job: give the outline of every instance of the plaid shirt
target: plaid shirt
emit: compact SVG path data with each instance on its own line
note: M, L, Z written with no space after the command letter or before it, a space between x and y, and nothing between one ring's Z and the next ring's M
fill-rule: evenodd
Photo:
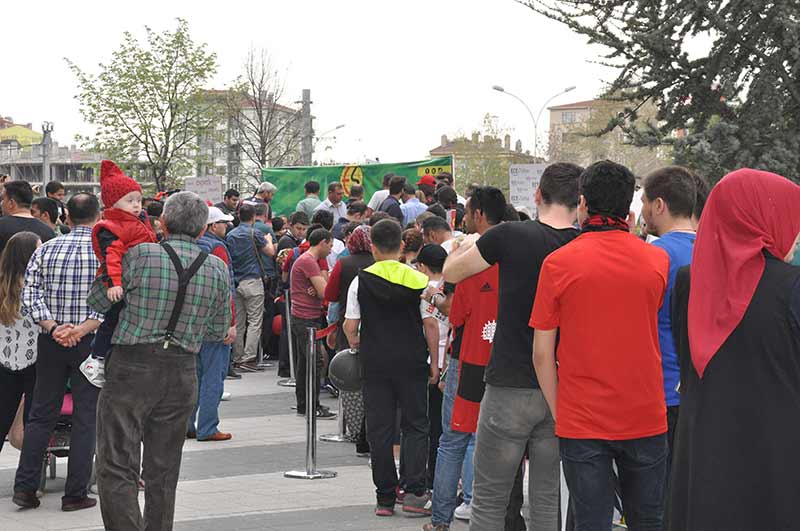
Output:
M91 227L77 226L68 234L48 241L35 251L26 268L22 299L22 305L34 321L54 320L58 323L78 325L88 319L102 320L102 315L92 310L85 301L97 272L99 264L92 248Z
M178 288L178 276L166 251L159 244L140 244L129 250L123 258L123 282L125 306L122 311L111 344L127 345L161 343L165 341L166 329L173 309ZM230 289L229 270L223 261L214 256L209 256L187 286L185 301L171 342L189 352L198 353L203 341L222 341L226 335L231 322ZM184 268L188 268L201 251L191 237L179 235L169 237L168 241L178 255ZM89 304L99 311L107 311L111 304L101 283L96 283L88 300Z

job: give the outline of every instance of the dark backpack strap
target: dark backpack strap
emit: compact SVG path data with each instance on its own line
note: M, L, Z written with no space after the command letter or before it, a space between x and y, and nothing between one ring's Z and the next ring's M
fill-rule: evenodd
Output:
M208 253L202 251L192 263L188 269L184 270L179 257L173 248L166 242L162 242L162 246L167 253L178 275L179 284L175 301L166 330L165 336L164 349L168 348L173 336L185 301L186 291L189 283L208 257Z

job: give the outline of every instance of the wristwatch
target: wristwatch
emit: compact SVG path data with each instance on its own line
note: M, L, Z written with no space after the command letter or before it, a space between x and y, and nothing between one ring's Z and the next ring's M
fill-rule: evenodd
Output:
M52 337L53 333L58 327L59 326L56 322L56 324L52 325L48 332L48 336Z

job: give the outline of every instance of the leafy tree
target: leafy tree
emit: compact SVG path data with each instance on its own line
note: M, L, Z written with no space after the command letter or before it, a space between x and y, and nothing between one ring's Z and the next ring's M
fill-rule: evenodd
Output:
M604 131L623 128L638 145L674 144L675 162L693 167L713 180L736 168L746 166L773 171L798 180L800 173L800 7L798 0L656 0L644 2L629 0L579 1L553 0L521 1L537 12L566 25L589 40L608 48L601 63L618 68L618 74L607 92L627 105L623 114L610 120ZM641 120L639 110L652 102L659 108L654 120Z
M147 26L144 44L128 31L123 34L123 42L113 54L110 63L101 63L97 74L89 73L70 60L65 59L78 80L77 98L83 118L96 127L95 134L80 138L89 148L103 153L129 168L144 168L158 190L163 190L180 178L191 174L199 153L198 137L215 129L214 107L208 105L202 96L202 88L216 72L216 54L207 51L206 44L197 44L190 38L188 22L178 18L176 30L157 33Z
M242 160L242 173L249 183L256 185L261 182L261 169L270 166L297 165L301 159L299 150L302 138L302 127L301 112L284 105L285 83L278 71L274 68L266 51L250 49L244 65L243 73L234 83L225 100L225 109L233 134L232 142Z

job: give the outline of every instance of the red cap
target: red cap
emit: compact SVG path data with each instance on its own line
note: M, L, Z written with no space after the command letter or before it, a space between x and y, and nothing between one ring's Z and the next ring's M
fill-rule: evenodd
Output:
M422 185L426 185L435 186L436 184L436 180L432 175L429 174L423 175L417 183L416 182L417 186Z
M120 168L113 162L109 160L103 160L101 164L100 174L101 192L101 198L106 208L113 207L116 202L129 193L136 191L142 192L141 186L136 181L124 174Z

